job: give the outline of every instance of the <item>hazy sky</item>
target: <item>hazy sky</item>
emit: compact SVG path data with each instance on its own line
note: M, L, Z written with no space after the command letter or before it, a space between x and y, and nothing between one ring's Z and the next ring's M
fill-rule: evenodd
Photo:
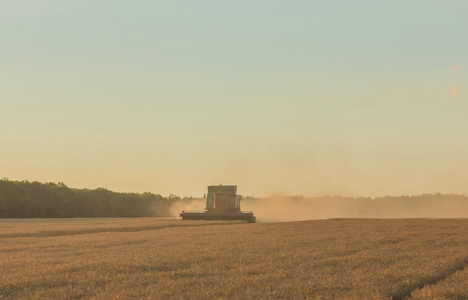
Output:
M210 184L237 184L241 194L260 196L274 194L373 196L441 192L468 193L468 1L458 0L373 1L369 0L293 1L114 1L0 0L0 176L16 180L63 182L71 187L90 188L103 187L117 191L200 196Z

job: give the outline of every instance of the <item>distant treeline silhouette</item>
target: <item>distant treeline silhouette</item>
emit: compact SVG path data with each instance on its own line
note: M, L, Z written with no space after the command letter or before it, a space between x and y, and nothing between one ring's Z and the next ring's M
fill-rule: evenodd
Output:
M12 181L4 177L0 182L0 218L68 218L79 217L83 218L92 217L161 217L178 216L179 210L190 209L204 210L204 199L187 197L181 198L172 194L167 197L151 193L120 193L111 191L104 188L90 189L81 189L71 188L62 183L46 183L23 181ZM242 206L244 210L253 210L258 218L266 220L296 220L334 218L395 218L418 217L441 218L468 217L468 197L464 195L435 193L410 196L388 196L375 198L363 197L359 198L335 196L312 197L298 196L261 198L251 197L244 197Z
M53 218L94 217L170 217L169 208L174 201L181 201L185 200L173 195L166 197L150 193L118 193L103 188L93 189L81 189L69 188L63 183L46 183L23 181L13 181L3 178L0 182L0 218Z

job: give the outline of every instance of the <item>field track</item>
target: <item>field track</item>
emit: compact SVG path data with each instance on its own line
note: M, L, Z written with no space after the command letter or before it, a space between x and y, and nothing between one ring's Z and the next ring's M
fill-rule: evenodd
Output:
M468 299L468 219L437 220L433 219L372 220L358 219L344 219L279 223L264 223L250 224L235 222L184 221L173 219L138 218L134 219L0 219L0 299L37 298L96 298L100 299L165 298L233 298L256 299L268 298L375 299Z

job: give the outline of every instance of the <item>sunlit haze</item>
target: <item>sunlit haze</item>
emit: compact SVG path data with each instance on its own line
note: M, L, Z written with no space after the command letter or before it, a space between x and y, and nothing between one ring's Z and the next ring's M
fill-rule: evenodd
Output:
M16 180L59 182L78 188L104 187L115 191L202 196L208 184L237 184L239 194L257 196L282 195L309 195L377 196L428 193L468 193L468 1L455 0L377 1L190 1L35 1L3 0L0 4L0 176Z

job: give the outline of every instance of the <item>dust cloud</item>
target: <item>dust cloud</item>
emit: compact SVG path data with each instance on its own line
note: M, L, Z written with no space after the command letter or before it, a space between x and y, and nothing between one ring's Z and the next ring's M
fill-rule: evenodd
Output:
M432 194L430 195L372 198L351 198L335 196L330 196L310 198L298 196L294 197L275 197L258 199L254 198L247 198L243 201L242 206L243 210L254 211L258 222L276 222L310 220L319 219L342 218L464 218L468 217L468 197L460 195L450 195Z
M423 194L425 195L395 197L391 196L376 198L357 198L334 196L314 197L292 196L260 198L246 197L241 202L242 211L252 211L256 217L258 222L279 222L341 218L468 218L468 196L449 194ZM172 217L179 217L179 213L183 210L203 211L205 207L205 199L179 200L171 205L170 212Z
M201 199L196 198L194 199L192 198L188 200L182 199L173 203L170 207L169 209L169 213L171 217L179 217L180 213L183 211L198 211L203 212L205 208L205 199L201 198Z

